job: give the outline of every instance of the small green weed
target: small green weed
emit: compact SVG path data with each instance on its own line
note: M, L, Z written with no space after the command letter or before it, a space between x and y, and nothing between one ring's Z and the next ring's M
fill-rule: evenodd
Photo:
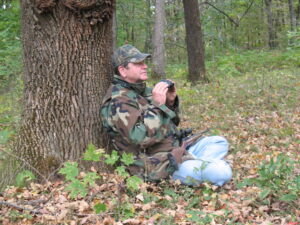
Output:
M102 212L105 212L107 209L106 205L102 203L98 203L94 205L94 209L96 214L98 214Z
M213 216L208 214L203 213L205 212L195 210L191 210L187 212L187 215L186 215L189 221L193 222L193 224L211 224L212 220L213 220Z
M35 179L36 179L35 175L30 171L29 170L25 170L17 174L16 179L16 186L19 187L25 187L27 185Z
M126 180L126 186L130 191L134 191L138 190L139 186L142 182L142 180L135 176L130 176L126 171L125 166L131 165L134 161L133 155L124 153L120 157L117 151L113 150L111 154L105 154L105 151L102 149L97 149L93 144L89 144L87 149L84 155L84 160L99 162L101 158L105 157L105 163L113 166L119 164L115 170L118 174ZM71 183L67 186L66 190L70 192L70 197L75 198L79 195L83 197L87 195L89 186L90 188L95 184L96 180L100 178L95 172L89 172L83 175L83 177L79 177L78 163L74 162L66 162L63 168L60 169L59 173L65 175L66 180Z
M64 167L60 169L59 173L65 175L67 181L71 182L70 183L66 188L67 191L70 191L70 196L71 198L75 198L79 195L83 196L84 198L87 194L87 188L94 185L96 180L96 179L101 178L94 172L89 172L85 174L82 178L78 178L79 173L78 164L79 163L73 162L65 162Z
M9 217L9 218L11 222L15 222L21 219L32 220L33 218L33 216L29 214L30 213L25 211L23 212L22 213L16 210L12 210L11 212L10 210Z
M286 155L282 153L275 158L271 158L269 163L265 161L260 165L258 173L258 177L246 179L240 184L237 186L241 187L247 185L255 185L261 188L261 191L258 196L260 200L267 204L270 202L268 198L274 198L278 200L291 203L297 200L300 193L300 175L296 175L294 171L295 166L295 162Z

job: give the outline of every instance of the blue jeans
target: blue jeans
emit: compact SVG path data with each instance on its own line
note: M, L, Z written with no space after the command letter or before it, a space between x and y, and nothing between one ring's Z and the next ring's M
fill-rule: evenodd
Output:
M195 185L200 183L204 181L208 181L218 186L221 186L227 182L232 178L232 171L228 163L223 160L228 152L228 143L226 139L222 137L218 136L212 136L208 137L205 137L199 140L193 145L187 151L194 156L196 160L188 160L179 165L178 170L173 173L172 178L175 180L179 179L182 183L190 185Z

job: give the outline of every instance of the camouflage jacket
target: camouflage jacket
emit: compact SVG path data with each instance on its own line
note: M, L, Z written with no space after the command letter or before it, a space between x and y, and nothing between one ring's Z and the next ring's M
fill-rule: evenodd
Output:
M152 98L152 89L147 87L144 83L134 84L128 83L115 75L113 83L109 88L103 100L101 112L103 126L106 130L111 138L113 144L116 149L122 152L132 153L135 157L135 163L128 168L130 173L144 178L151 181L155 181L166 178L174 172L177 168L177 164L170 152L175 148L179 148L178 132L177 125L179 124L178 107L178 100L177 96L173 107L168 107L165 105L158 105ZM191 156L188 154L184 156L183 160L191 159Z

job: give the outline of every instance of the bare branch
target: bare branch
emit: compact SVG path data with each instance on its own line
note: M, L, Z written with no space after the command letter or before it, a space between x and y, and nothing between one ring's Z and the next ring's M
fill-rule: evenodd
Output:
M234 24L235 24L236 27L240 26L238 25L240 24L233 19L226 13L215 6L209 2L208 1L204 1L206 2L203 2L203 4L207 4L212 7L216 10L218 11L225 16Z
M254 2L254 0L252 0L250 4L245 11L241 17L238 21L236 21L232 18L226 13L209 2L207 1L206 1L201 4L206 4L212 7L219 12L228 18L230 21L231 22L237 27L240 25L240 22L249 11L252 6Z
M252 1L248 7L245 11L244 13L239 20L239 23L243 18L244 16L248 13L254 2L254 0L252 0Z

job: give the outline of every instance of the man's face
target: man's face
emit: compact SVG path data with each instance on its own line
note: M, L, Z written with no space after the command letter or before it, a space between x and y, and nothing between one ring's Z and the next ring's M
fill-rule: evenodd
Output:
M119 69L120 73L124 80L130 83L139 83L144 81L148 79L147 73L147 69L148 67L143 60L142 62L136 63L129 63L127 66L127 67L120 66Z

